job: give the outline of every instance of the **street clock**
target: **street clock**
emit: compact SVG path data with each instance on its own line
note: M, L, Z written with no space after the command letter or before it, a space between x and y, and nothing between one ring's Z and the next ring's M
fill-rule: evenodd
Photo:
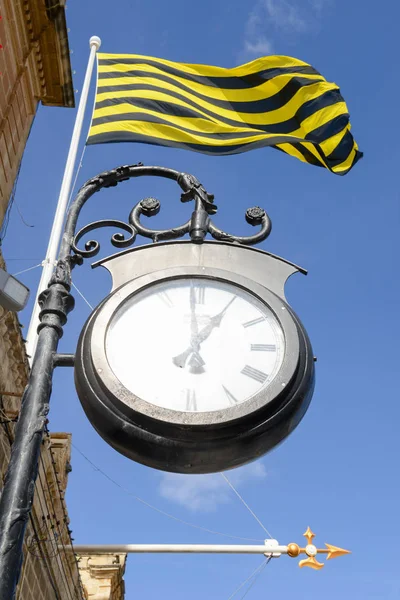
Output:
M37 347L32 362L31 375L24 392L10 462L1 496L0 528L3 532L0 554L0 572L7 574L2 588L10 599L14 592L22 556L23 535L30 510L55 367L74 367L77 394L91 423L105 441L122 454L142 464L165 471L190 474L212 473L237 467L264 455L287 437L303 417L310 402L314 385L314 358L306 332L284 296L286 278L303 269L279 257L250 247L268 238L272 224L266 212L258 206L246 209L245 219L257 232L242 237L222 230L211 220L217 209L213 197L193 175L168 168L137 163L102 172L84 183L71 203L66 219L57 262L47 288L38 295L39 315ZM166 229L150 228L144 223L160 211L161 202L152 196L136 201L126 221L110 218L93 221L76 230L82 208L97 192L143 176L174 180L180 188L180 202L192 202L193 210L187 221ZM103 266L112 274L112 290L92 312L81 333L75 353L58 353L58 347L69 312L75 307L71 293L73 269L98 254L101 245L94 237L81 244L89 232L112 226L111 243L119 252L91 266ZM315 558L317 550L308 540L308 557L300 566L322 567ZM129 249L139 236L153 243ZM286 547L292 557L300 554L296 543ZM343 550L329 546L328 559ZM13 291L3 286L10 301ZM306 539L311 540L313 533L307 530Z
M284 285L288 277L301 269L283 259L259 250L225 242L167 242L128 250L98 263L109 270L113 279L112 291L91 314L81 333L75 360L75 378L78 394L88 418L102 437L119 452L140 463L167 471L186 473L210 473L240 466L263 455L287 437L303 417L311 398L314 382L313 354L305 329L285 299Z

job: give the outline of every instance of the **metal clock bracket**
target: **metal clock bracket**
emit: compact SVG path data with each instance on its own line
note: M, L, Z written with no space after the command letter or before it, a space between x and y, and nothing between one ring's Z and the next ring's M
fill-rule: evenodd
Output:
M155 242L181 238L188 234L193 243L202 243L208 233L217 240L248 246L259 243L267 238L271 231L271 222L265 210L257 206L247 209L245 217L249 225L261 227L257 233L247 236L239 236L225 232L217 227L212 221L211 216L217 212L217 207L214 203L214 196L208 193L195 176L162 167L146 167L139 163L137 165L125 166L103 173L85 183L82 187L70 212L66 227L66 240L75 256L73 260L76 264L84 258L89 258L97 255L101 245L95 240L86 241L84 248L78 248L78 244L85 235L94 230L106 227L117 227L125 231L112 234L111 241L113 246L121 249L133 245L138 234ZM176 180L182 191L180 199L184 203L191 201L195 203L194 210L189 220L175 227L161 230L147 228L141 221L141 216L152 217L159 213L161 206L160 201L153 197L148 197L138 202L131 211L127 222L111 219L95 221L84 226L74 235L74 231L79 213L86 201L96 192L103 188L114 186L131 178L141 176L153 176ZM66 243L62 249L67 250Z

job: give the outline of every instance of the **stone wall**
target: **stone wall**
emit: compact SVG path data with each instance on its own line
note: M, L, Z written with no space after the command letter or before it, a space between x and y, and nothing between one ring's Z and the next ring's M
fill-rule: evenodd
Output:
M124 596L124 583L123 578L126 562L126 554L105 554L94 556L82 555L78 557L82 583L86 592L88 600L123 600Z

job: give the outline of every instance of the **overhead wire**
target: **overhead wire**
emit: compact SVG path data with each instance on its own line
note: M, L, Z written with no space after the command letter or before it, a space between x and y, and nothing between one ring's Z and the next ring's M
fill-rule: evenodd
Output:
M81 600L81 596L77 592L73 574L70 567L69 560L70 556L65 547L59 521L58 520L53 498L47 477L45 475L45 481L53 515L54 522L51 527L51 529L57 529L58 533L55 544L54 545L58 556L60 554L59 547L61 545L65 558L65 562L67 563L69 572L69 577L62 561L60 561L62 566L59 571L63 573L63 579L66 583L65 586L71 599L77 598ZM39 455L43 473L45 473L45 467L42 455ZM43 492L44 488L41 472L39 468L39 473L38 475ZM76 592L72 592L68 582L70 579ZM64 519L64 525L67 529L68 525L67 522ZM52 535L50 535L51 541L53 545ZM60 497L60 503L63 501ZM58 563L56 555L56 562Z
M29 224L25 219L23 215L15 198L14 201L15 206L22 222L26 227L30 228L34 228L34 225Z
M48 564L44 550L40 543L38 545L40 553L42 557L42 561L44 565L48 575L50 584L54 592L56 600L62 600L59 594L56 586L53 580L53 577L51 573L50 568ZM36 528L32 514L30 514L30 520L32 528L34 532L35 537L38 538L38 534Z
M235 590L229 597L228 600L232 600L237 593L253 578L258 578L258 577L269 562L272 558L270 557L266 560L265 560L253 570L249 577L246 578ZM247 592L247 590L245 594L246 596ZM252 587L252 583L250 587ZM244 597L243 595L242 598Z
M53 521L50 526L48 520L49 514L43 508L43 506L40 494L37 494L38 500L42 513L45 518L43 520L46 526L48 534L47 538L52 548L52 552L54 553L53 558L58 567L64 587L69 597L73 600L76 596L71 590L68 579L68 575L62 561L57 560L58 555L60 554L57 542L54 538L54 530L57 526L58 532L58 537L61 537L53 500L48 482L46 476L45 477L46 485L49 499L51 504ZM38 473L37 482L40 486L42 491L43 497L46 498L45 489L42 478L42 471L45 476L45 469L43 460L40 454L40 458L42 469L38 468ZM38 546L41 547L41 543L38 538ZM68 564L68 556L66 556L67 562Z
M12 276L15 277L21 274L32 270L41 266L42 266L42 262L39 263L35 265L20 271L16 273L13 273Z
M64 521L67 531L70 545L73 551L73 541L71 537L71 532L68 526L68 516L66 510L64 498L62 491L61 492L54 456L52 450L51 445L49 445L49 452L53 469L55 479L60 499L60 502L64 517ZM74 581L74 586L77 593L77 597L83 598L84 597L82 581L81 581L78 562L75 553L73 553L76 568L78 583L80 590L79 595ZM68 566L72 580L73 578L70 565L68 559L67 561ZM49 432L46 426L45 430L45 434L49 437ZM64 552L66 553L66 549L64 544L62 540L61 540L63 547Z
M92 311L94 310L94 308L89 302L84 295L73 282L71 282L74 289L75 289Z
M253 579L253 581L252 581L247 589L241 597L240 600L242 600L245 598L257 581L261 574L264 570L270 561L271 561L272 557L269 557L264 564L260 570Z
M222 471L220 474L224 479L243 504L258 523L272 540L272 536L254 512L245 501L243 498L226 476Z
M21 167L21 162L18 167L17 173L14 182L7 208L3 220L0 230L0 246L1 246L5 238L9 224L12 207L14 203L15 199L16 191L20 173Z
M151 509L171 519L193 528L201 530L211 534L218 535L234 539L238 539L248 541L254 541L261 542L260 538L251 538L233 535L209 529L193 523L181 519L153 505L134 494L129 490L117 482L95 464L73 443L72 444L73 448L97 471L100 473L112 483L127 494L139 502Z

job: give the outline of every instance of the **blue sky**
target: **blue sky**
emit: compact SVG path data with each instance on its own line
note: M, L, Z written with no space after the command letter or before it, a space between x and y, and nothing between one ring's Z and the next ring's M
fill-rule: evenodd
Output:
M219 2L204 0L200 3L120 0L116 3L88 0L80 3L69 2L67 14L75 84L79 94L87 62L89 36L100 35L104 52L148 54L173 60L231 67L266 53L293 55L310 63L328 79L339 84L350 111L353 132L365 156L344 179L269 149L218 158L172 149L126 144L88 147L78 179L78 186L102 170L139 161L194 173L215 196L219 209L215 221L226 230L241 234L250 231L243 218L246 207L259 204L267 209L273 222L272 236L260 246L308 269L309 276L294 275L287 285L287 298L306 326L318 359L316 392L307 415L289 439L259 461L229 474L234 484L272 535L282 543L300 542L308 524L315 531L317 546L327 542L353 550L352 555L329 562L322 571L300 570L295 561L284 557L269 564L246 598L280 597L394 599L400 595L397 559L399 482L397 477L399 401L398 385L399 287L397 271L399 214L397 115L400 88L397 69L399 5L393 1L379 4L370 0L276 0ZM72 370L64 369L55 374L50 416L50 430L72 432L74 445L130 493L112 484L74 449L67 499L75 543L224 543L230 540L174 521L136 501L133 494L187 522L229 534L262 540L266 535L219 475L179 477L152 470L125 459L104 443L88 423L75 393ZM17 273L39 263L44 257L76 111L40 107L29 139L3 250L10 272ZM125 598L227 599L262 560L257 556L129 556ZM82 213L81 225L97 218L126 218L134 202L154 194L175 209L156 218L161 225L181 223L191 208L180 205L177 186L144 180L127 184L95 196ZM109 274L86 264L74 272L74 282L94 307L109 291ZM76 293L76 304L60 344L60 351L74 352L79 332L91 310ZM38 267L18 276L34 291L40 275ZM101 257L112 253L105 235ZM19 316L27 329L30 308ZM233 598L242 598L245 588Z

